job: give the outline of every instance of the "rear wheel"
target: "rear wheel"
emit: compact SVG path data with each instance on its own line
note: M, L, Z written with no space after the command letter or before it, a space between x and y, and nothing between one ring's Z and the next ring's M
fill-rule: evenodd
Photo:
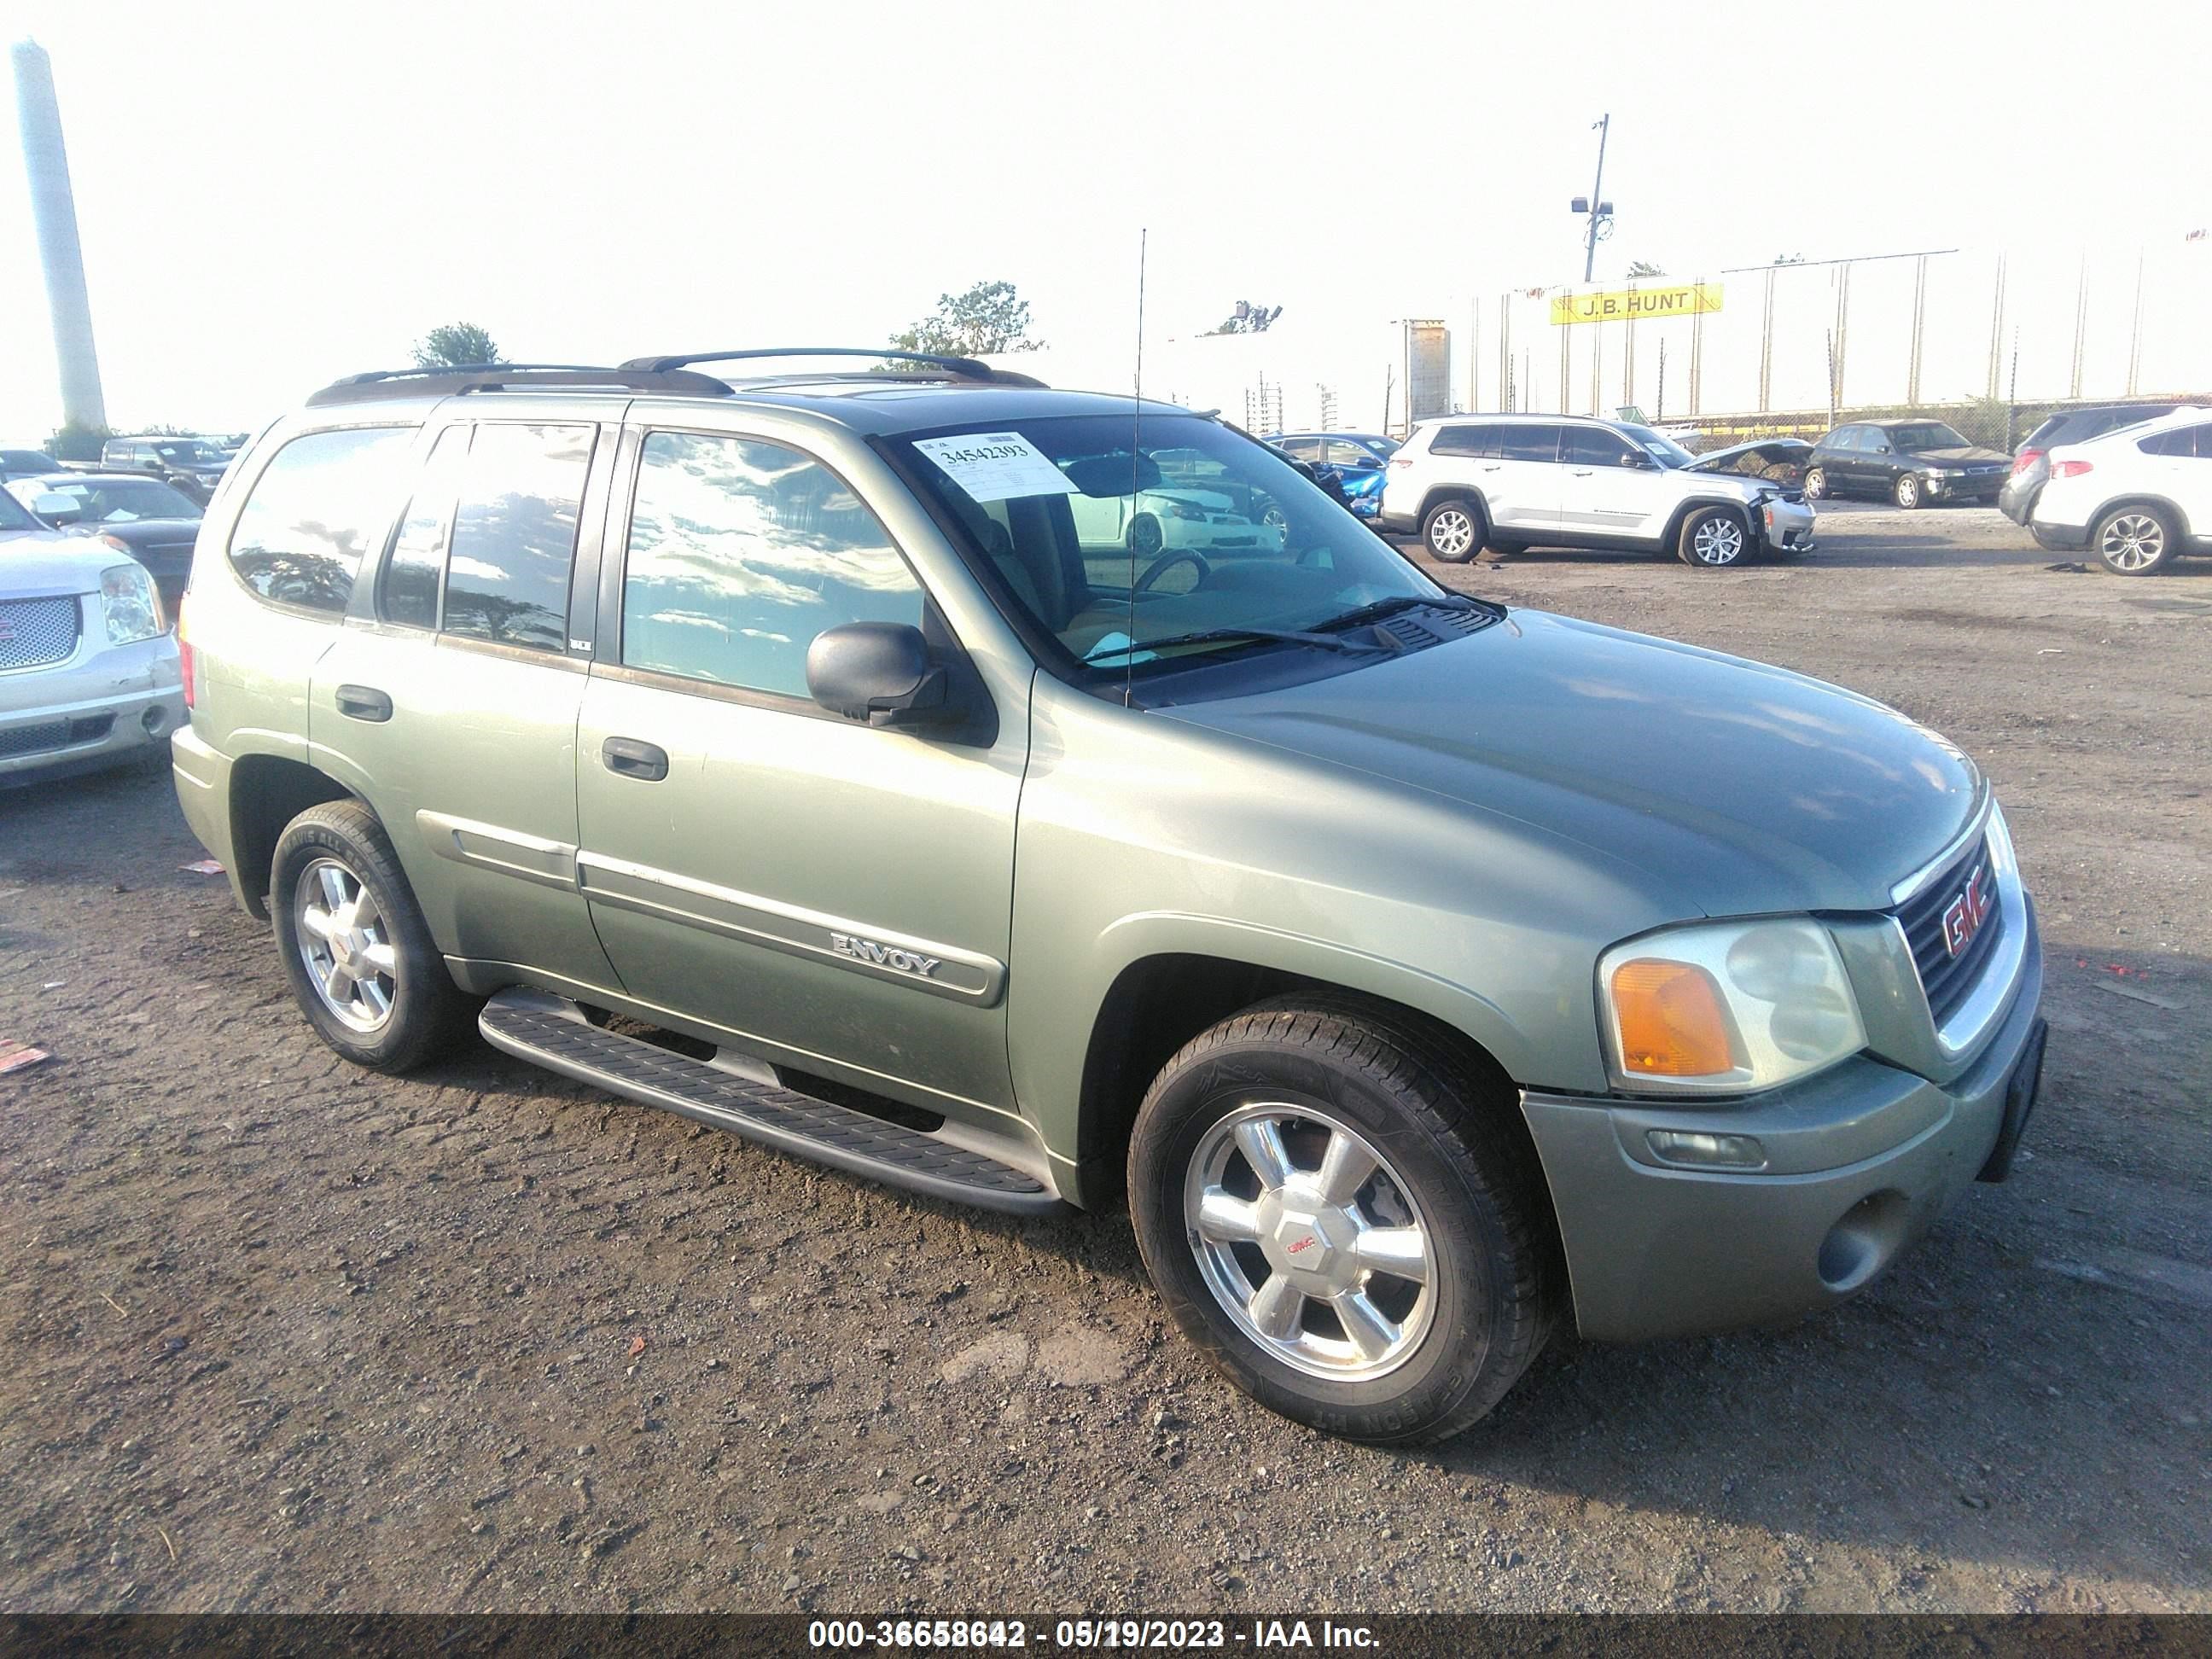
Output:
M1533 1154L1513 1138L1510 1100L1498 1100L1448 1048L1384 1016L1300 997L1248 1009L1195 1038L1158 1075L1140 1110L1130 1150L1130 1193L1137 1237L1147 1267L1179 1326L1237 1385L1279 1413L1349 1439L1403 1443L1446 1438L1487 1413L1542 1347L1555 1317L1559 1273Z
M1465 562L1480 550L1488 529L1486 517L1479 503L1455 499L1441 501L1431 508L1423 523L1423 541L1431 555L1443 562Z
M270 907L279 952L296 1000L326 1043L346 1059L372 1069L393 1073L408 1071L446 1051L466 1034L475 1004L453 982L380 823L364 804L349 800L319 805L295 817L279 839L272 860Z
M1745 523L1740 515L1726 507L1696 508L1684 521L1678 539L1678 555L1685 564L1705 569L1727 568L1750 562L1751 545Z
M2090 542L2102 567L2114 574L2130 576L2149 575L2167 568L2175 557L2179 538L2175 527L2166 513L2154 507L2131 506L2107 514L2097 524Z

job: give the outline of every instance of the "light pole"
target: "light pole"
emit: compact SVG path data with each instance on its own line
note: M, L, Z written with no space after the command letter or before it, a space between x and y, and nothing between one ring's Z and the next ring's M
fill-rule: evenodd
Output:
M1596 172L1591 193L1589 198L1577 197L1571 199L1571 211L1589 218L1585 234L1586 255L1584 281L1588 284L1593 277L1595 246L1601 236L1611 229L1613 204L1601 198L1602 171L1607 139L1609 135L1609 112L1592 125L1601 135Z

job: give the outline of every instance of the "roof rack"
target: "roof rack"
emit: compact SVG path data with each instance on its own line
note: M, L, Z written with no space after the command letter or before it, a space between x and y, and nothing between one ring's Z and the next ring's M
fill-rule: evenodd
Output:
M943 369L951 377L985 384L1041 388L1046 384L1033 377L1009 370L996 368L973 357L883 348L801 347L794 348L766 348L633 358L621 366L623 370L657 374L678 372L690 365L752 360L816 356L888 360L927 365Z
M312 395L307 401L310 407L404 397L457 395L520 386L618 387L626 390L727 397L731 390L723 381L707 375L684 372L672 362L667 369L643 369L634 364L614 368L586 365L499 363L372 371L343 377Z

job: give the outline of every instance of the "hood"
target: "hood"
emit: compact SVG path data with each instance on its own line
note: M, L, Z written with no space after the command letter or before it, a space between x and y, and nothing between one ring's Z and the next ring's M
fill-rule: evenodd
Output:
M1976 767L1949 743L1879 702L1780 669L1538 611L1513 611L1504 621L1469 637L1295 688L1163 710L1170 717L1437 795L1555 842L1571 843L1677 916L1887 908L1892 885L1940 853L1978 808L1984 788Z
M69 526L69 533L81 537L112 536L133 546L155 544L169 544L197 538L202 521L198 517L178 517L82 523Z
M1231 511L1233 504L1229 495L1187 487L1170 486L1149 489L1145 494L1200 507L1209 513L1225 513Z
M1813 445L1801 439L1772 439L1738 444L1700 455L1686 471L1735 471L1744 459L1752 458L1768 465L1802 465L1812 452Z
M0 536L0 599L98 592L101 571L125 561L115 550L58 532L37 532Z
M2008 466L2012 458L2005 453L1974 446L1911 452L1916 459L1945 465L1961 465L1984 464L2002 464Z

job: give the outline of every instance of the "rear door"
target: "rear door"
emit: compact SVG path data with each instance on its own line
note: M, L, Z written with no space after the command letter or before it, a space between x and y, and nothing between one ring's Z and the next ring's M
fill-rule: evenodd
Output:
M1669 474L1620 435L1602 427L1569 425L1563 429L1561 529L1642 544L1657 542L1680 494Z
M1555 530L1559 526L1564 478L1559 459L1563 430L1556 422L1506 422L1494 426L1498 447L1496 459L1487 463L1491 482L1485 489L1491 503L1492 523L1499 528L1522 532Z
M1836 429L1821 443L1814 462L1824 471L1830 495L1852 495L1863 487L1856 472L1860 428L1851 424Z
M641 425L625 434L616 524L602 600L601 647L586 696L578 747L582 878L601 939L633 998L720 1030L766 1058L983 1123L1012 1109L1003 992L1010 939L1015 811L1028 750L1027 707L1000 703L987 727L941 735L878 728L830 716L806 692L806 653L822 629L853 621L902 622L951 647L951 629L880 517L817 449L818 435L764 416L746 433Z
M2172 428L2140 441L2137 447L2143 453L2148 486L2173 501L2184 516L2183 533L2197 540L2212 540L2212 422Z
M528 969L530 977L575 990L615 984L576 878L575 726L589 669L589 626L574 640L568 616L576 566L595 571L605 463L593 485L600 426L581 410L555 406L519 419L454 420L431 433L426 462L372 587L359 586L345 626L313 676L309 733L328 770L363 794L385 825L441 948L449 955ZM584 580L586 616L594 582Z

